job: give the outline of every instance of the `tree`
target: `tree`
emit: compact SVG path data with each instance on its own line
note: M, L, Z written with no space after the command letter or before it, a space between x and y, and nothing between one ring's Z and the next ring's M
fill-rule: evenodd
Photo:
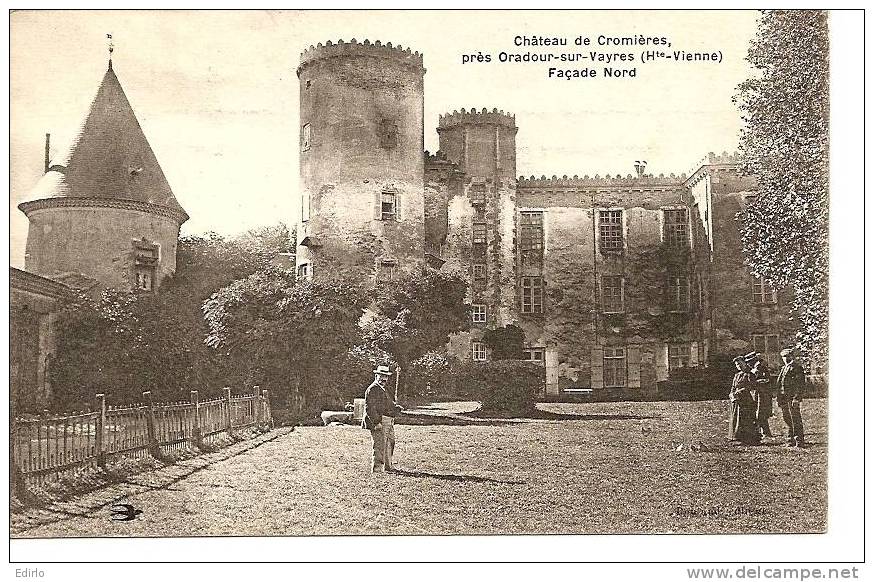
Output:
M203 316L209 328L206 344L245 371L252 382L271 389L281 403L293 408L300 414L321 403L320 399L327 395L332 401L343 386L343 363L350 349L359 341L359 321L367 299L361 285L354 282L295 280L293 271L277 268L267 268L232 283L211 296L203 305Z
M55 406L65 409L93 403L94 392L104 392L114 404L137 402L145 390L151 390L157 400L187 400L190 389L197 389L205 396L220 392L223 386L241 384L248 381L237 362L220 357L203 343L209 330L201 311L201 303L224 286L267 266L277 254L294 248L294 234L283 224L247 232L237 237L226 238L214 233L180 238L177 250L177 270L173 276L165 278L155 293L141 294L107 290L98 298L82 297L66 306L60 313L58 350L50 369Z
M430 351L443 348L449 340L450 335L468 328L470 319L465 299L468 283L458 275L442 272L425 265L388 283L378 285L375 304L376 312L363 327L363 341L384 350L392 355L402 370L408 369L411 362Z
M516 325L511 324L506 326L486 331L483 335L483 340L489 349L493 360L517 359L523 359L524 343L524 331Z
M744 173L756 176L759 184L758 195L740 218L744 253L753 275L762 277L776 288L790 287L794 290L793 313L799 324L797 340L803 355L815 362L824 362L827 357L828 303L828 212L829 50L826 12L809 10L771 10L762 12L755 37L751 42L747 59L757 71L757 75L741 84L735 97L745 123L740 142Z

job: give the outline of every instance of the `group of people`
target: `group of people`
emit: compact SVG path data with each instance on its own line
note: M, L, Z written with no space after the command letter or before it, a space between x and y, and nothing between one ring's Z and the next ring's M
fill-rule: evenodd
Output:
M772 400L775 396L788 430L787 447L805 447L801 407L805 383L805 376L803 368L795 359L792 349L785 349L779 352L784 363L776 378L772 380L770 372L760 353L754 352L733 359L737 369L729 395L730 404L729 439L751 445L761 444L763 438L772 436L768 420L773 414Z

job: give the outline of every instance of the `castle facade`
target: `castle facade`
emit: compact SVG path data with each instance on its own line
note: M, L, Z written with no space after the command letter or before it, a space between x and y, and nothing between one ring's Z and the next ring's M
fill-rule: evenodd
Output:
M755 193L755 180L742 176L736 156L710 154L689 174L649 175L641 161L629 176L517 177L515 137L519 129L515 116L496 109L454 111L438 118L439 152L424 152L423 55L401 47L354 41L313 46L302 54L298 72L301 96L300 162L302 219L298 227L297 267L299 276L329 276L345 269L381 282L425 262L442 270L459 273L470 282L471 330L452 337L447 351L461 359L488 360L489 351L482 337L486 330L513 324L524 329L526 358L546 366L546 398L560 399L592 390L605 397L631 397L651 392L680 369L705 365L718 355L757 349L775 364L780 348L792 340L792 326L777 294L760 280L753 279L743 261L735 216Z

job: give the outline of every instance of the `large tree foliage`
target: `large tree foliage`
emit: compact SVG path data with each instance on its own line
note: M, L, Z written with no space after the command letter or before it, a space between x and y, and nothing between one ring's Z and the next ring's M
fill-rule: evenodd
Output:
M756 70L756 75L739 86L736 98L745 124L739 141L745 172L758 177L759 195L749 204L741 225L744 253L754 276L762 276L777 288L791 287L794 291L793 312L799 323L798 344L804 354L815 362L824 362L827 354L828 308L828 152L829 56L827 16L824 11L798 10L769 10L762 13L756 34L749 47L748 60Z
M251 381L271 390L280 403L302 412L324 399L335 400L343 395L342 371L349 350L359 341L359 321L367 299L360 285L348 282L296 280L292 271L269 267L232 283L210 297L203 305L203 314L210 330L205 343L246 371Z
M54 405L63 409L91 404L95 392L104 392L113 404L137 402L144 390L151 390L157 399L182 400L188 398L190 390L197 389L205 396L220 392L223 386L239 386L246 381L237 363L217 356L215 351L203 344L208 331L201 312L201 305L210 295L232 282L267 266L276 255L294 248L293 234L281 223L228 239L214 233L180 238L177 250L177 269L174 276L166 278L155 293L138 294L108 290L95 298L83 297L65 307L60 313L58 351L50 367Z
M411 362L428 352L445 347L451 334L467 329L469 325L469 312L465 300L467 282L458 275L442 272L423 265L414 271L402 275L393 281L380 284L377 289L375 305L376 313L363 327L363 338L365 343L375 346L391 354L401 369L408 369Z

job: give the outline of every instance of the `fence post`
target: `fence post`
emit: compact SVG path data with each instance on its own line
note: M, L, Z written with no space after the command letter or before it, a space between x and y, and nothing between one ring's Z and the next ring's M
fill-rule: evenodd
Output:
M159 445L157 440L156 429L156 422L154 410L154 406L151 391L143 391L143 397L146 401L148 407L147 416L147 433L149 444L149 450L151 455L157 459L161 457Z
M232 430L232 410L231 387L225 387L225 398L227 407L227 411L226 430L229 437L231 437L233 433Z
M104 433L106 425L106 403L105 394L99 393L95 395L99 404L99 415L97 416L95 430L95 453L97 461L97 466L102 469L105 468L106 460L106 445L104 437Z
M269 398L269 390L266 389L262 391L265 414L265 423L269 429L273 429L274 427L272 412L270 409Z
M194 405L194 415L193 438L195 447L202 448L202 440L200 424L200 410L198 390L190 390L191 397L191 401Z
M253 388L253 407L254 425L256 428L260 428L261 408L261 401L260 397L261 393L260 386L256 384Z

